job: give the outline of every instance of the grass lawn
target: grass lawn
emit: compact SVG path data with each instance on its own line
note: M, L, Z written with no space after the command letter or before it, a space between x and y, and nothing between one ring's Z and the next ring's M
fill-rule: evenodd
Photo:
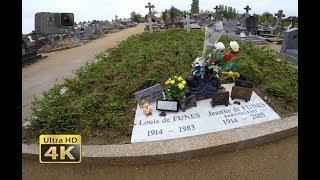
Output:
M185 78L191 71L191 64L196 58L201 56L203 46L204 32L196 30L189 33L183 30L172 29L167 31L155 31L151 34L147 32L131 36L116 47L96 56L96 62L82 67L76 70L76 78L67 79L61 84L57 84L50 90L44 93L44 98L34 100L32 107L33 113L30 126L23 129L23 137L29 141L37 141L39 134L79 133L83 136L84 144L105 144L128 143L130 140L136 105L133 93L158 83L165 87L164 82L173 75L179 75ZM266 47L260 48L248 42L240 42L240 53L238 57L241 63L238 70L242 78L252 81L255 85L255 90L261 98L266 98L269 103L282 118L297 112L298 88L298 69L276 55L274 51ZM219 41L229 44L230 39L223 35ZM61 95L61 88L67 88L66 92Z

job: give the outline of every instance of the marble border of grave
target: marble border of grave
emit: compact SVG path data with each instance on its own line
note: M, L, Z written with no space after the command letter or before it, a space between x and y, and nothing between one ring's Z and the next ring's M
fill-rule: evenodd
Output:
M234 129L227 130L206 134L182 138L163 141L146 142L120 145L82 145L82 163L106 165L128 165L149 164L153 164L184 161L184 160L216 154L235 151L268 143L274 142L287 137L298 135L298 114L274 121L270 121ZM38 161L38 144L32 144L29 145L22 143L22 158Z

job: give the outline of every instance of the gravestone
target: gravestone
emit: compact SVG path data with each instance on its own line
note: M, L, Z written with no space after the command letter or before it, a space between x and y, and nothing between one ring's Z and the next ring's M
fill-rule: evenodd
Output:
M283 39L281 50L280 53L286 57L292 60L293 62L298 63L298 28L292 28L285 31L284 30Z
M190 15L186 15L185 22L186 20L186 28L189 33L191 31L190 24Z
M149 32L152 33L153 31L153 23L151 19L152 18L148 18L148 24Z
M217 105L213 107L210 105L211 98L199 101L197 101L197 106L186 110L185 112L181 111L177 112L167 112L165 117L159 115L160 111L156 111L156 103L151 103L150 106L154 113L149 116L145 116L142 109L138 105L136 111L133 129L131 139L131 143L165 140L186 137L210 133L247 126L273 120L277 120L282 118L270 107L254 92L252 92L251 100L247 102L243 100L236 100L242 103L239 104L230 103L228 106L222 105ZM234 84L224 84L225 90L230 93ZM228 100L232 102L232 99Z
M256 17L252 16L250 16L246 18L245 21L245 26L247 31L252 33L253 34L257 34L257 30L258 30Z
M237 25L238 24L234 21L225 21L224 23L223 21L223 26L226 32L229 33L234 33L238 30Z
M95 30L95 27L93 25L89 25L89 26L84 27L83 34L83 38L85 39L89 39L93 37L93 34Z
M142 101L140 100L147 100L149 104L150 103L156 102L158 100L163 100L164 98L163 91L159 83L155 85L150 87L143 90L139 91L135 93L134 92L135 98L135 99L138 103Z

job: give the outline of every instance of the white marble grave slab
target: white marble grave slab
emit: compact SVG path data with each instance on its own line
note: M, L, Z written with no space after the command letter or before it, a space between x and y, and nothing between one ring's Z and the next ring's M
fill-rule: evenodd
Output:
M281 117L274 111L253 91L251 99L248 103L243 100L238 100L242 104L233 104L233 101L238 99L230 100L229 106L219 105L212 108L210 103L211 99L197 101L197 107L193 107L183 112L180 109L179 112L166 112L167 116L159 116L160 111L156 110L156 103L150 104L152 109L152 115L148 116L145 116L142 109L137 105L137 108L134 123L131 139L131 143L153 141L165 140L198 135L220 131L242 127L268 121L280 119ZM233 83L223 85L230 93Z

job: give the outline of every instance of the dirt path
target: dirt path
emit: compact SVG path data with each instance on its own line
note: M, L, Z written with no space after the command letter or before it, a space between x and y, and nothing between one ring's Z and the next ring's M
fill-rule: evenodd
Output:
M126 29L115 33L109 34L101 38L87 43L82 46L77 47L61 51L52 52L43 54L46 58L22 69L22 123L24 123L26 118L30 117L31 114L30 105L34 97L41 97L41 93L53 87L55 82L62 82L63 78L72 76L74 70L88 62L92 61L95 55L108 49L114 47L121 41L122 41L131 35L137 34L143 32L144 28L143 24L139 24L138 26Z
M274 143L247 149L241 151L222 154L218 154L211 156L188 160L187 158L185 162L166 163L164 164L137 166L111 166L85 163L75 164L42 164L38 161L27 160L23 160L22 165L22 175L24 180L39 179L53 179L54 177L58 179L155 179L242 179L298 179L298 139L296 135L292 137L286 138Z

